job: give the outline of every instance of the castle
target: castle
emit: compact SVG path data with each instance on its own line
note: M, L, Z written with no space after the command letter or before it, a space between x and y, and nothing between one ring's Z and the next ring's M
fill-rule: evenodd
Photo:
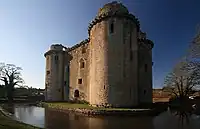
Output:
M51 45L50 50L45 53L46 61L46 67L45 88L46 92L45 97L46 101L54 101L83 100L88 101L92 106L97 106L109 104L115 107L128 107L135 106L142 103L152 103L152 54L153 42L147 38L145 33L141 31L139 22L137 18L129 12L127 8L122 3L114 2L104 4L103 8L100 8L97 15L89 25L88 30L89 38L77 44L70 48L65 47L60 44Z

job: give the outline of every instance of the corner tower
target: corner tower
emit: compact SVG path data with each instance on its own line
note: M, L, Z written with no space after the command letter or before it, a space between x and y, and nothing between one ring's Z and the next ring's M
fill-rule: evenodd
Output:
M59 44L53 44L55 45L51 45L50 50L45 53L44 55L46 58L46 65L45 88L46 92L45 99L47 101L62 101L64 98L64 71L64 63L65 51L63 50L63 46Z
M138 98L139 103L143 104L148 103L152 103L152 65L153 67L152 58L152 49L154 46L153 42L146 37L146 33L140 32L140 33L138 37L138 42L139 46L138 51L138 65L139 63L138 72L138 81L139 81L138 86L139 100Z
M90 66L89 85L90 94L89 98L90 104L95 105L103 105L109 104L115 107L129 107L134 106L138 104L138 70L137 72L138 64L138 45L137 41L138 33L140 29L138 20L133 15L129 13L128 9L120 3L116 2L112 2L105 5L99 11L96 17L89 26L88 30L90 41L89 45L90 55Z

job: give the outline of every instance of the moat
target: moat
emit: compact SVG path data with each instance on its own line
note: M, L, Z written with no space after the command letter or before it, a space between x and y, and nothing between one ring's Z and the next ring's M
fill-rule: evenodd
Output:
M78 128L85 129L108 129L112 128L119 129L123 128L126 129L147 129L145 128L152 129L169 129L167 128L174 129L196 129L200 127L200 116L194 115L182 117L179 115L175 115L169 110L158 115L159 116L131 117L118 117L114 116L94 117L89 117L77 115L74 113L64 113L53 110L48 108L44 108L33 106L15 106L12 108L8 108L9 112L13 113L17 119L23 122L36 126L43 128L50 129L80 129Z

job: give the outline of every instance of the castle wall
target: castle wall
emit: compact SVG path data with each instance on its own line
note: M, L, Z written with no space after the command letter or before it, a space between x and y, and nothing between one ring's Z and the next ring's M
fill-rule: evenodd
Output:
M52 57L48 55L46 57L46 62L45 77L45 100L50 100L52 98L53 94L52 92L53 88L51 86L52 81L51 78L50 71L51 73L51 69L52 65L51 67Z
M88 101L89 90L88 83L89 66L88 53L89 55L88 44L85 44L69 52L72 58L70 62L69 69L70 67L69 74L70 72L69 80L70 78L69 85L69 99L73 100L74 98L75 89L79 91L79 95L78 99L83 100L83 99L87 101ZM84 68L81 68L81 64L82 60L84 63ZM79 79L82 79L82 84L79 84ZM85 49L85 53L81 51L83 51L83 49Z
M63 64L64 54L62 50L62 49L60 50L50 50L49 54L46 54L46 77L45 83L46 95L45 97L47 101L59 101L63 100L63 74L64 68Z
M64 77L63 75L64 79L63 77L64 83L64 88L63 86L64 93L63 91L64 96L64 100L67 101L69 100L69 90L70 76L70 61L72 57L71 56L68 52L65 52L64 59L63 63L64 61L64 68L63 73L64 71Z
M123 75L123 79L124 85L122 85L126 87L126 91L124 91L124 94L127 94L126 102L123 101L125 100L121 100L121 105L128 106L136 106L138 103L138 64L138 51L137 34L138 34L136 25L131 21L129 20L124 20L123 23L123 62L123 73L120 73ZM121 87L121 91L123 88L124 87ZM119 99L120 101L120 98Z
M90 104L99 105L103 104L108 103L108 90L109 90L107 77L108 75L108 66L107 61L108 61L107 57L108 51L107 32L107 21L103 21L99 23L98 23L94 26L93 27L91 31L89 47L90 53L89 57L90 61L90 85Z
M141 41L146 39L146 34L138 31L140 31L140 25L138 19L130 13L126 7L120 3L113 2L107 4L99 10L98 14L91 22L88 27L89 39L86 40L63 51L63 46L58 44L51 46L51 50L45 53L46 61L46 77L45 81L46 91L46 99L55 101L66 100L75 100L73 99L85 100L89 102L93 105L102 105L110 104L116 107L126 107L135 106L142 103L152 102L152 52L153 42L144 43L140 43ZM148 47L149 46L148 50L146 49L141 49L141 45Z
M124 72L124 62L125 64L124 55L124 49L126 49L126 47L124 43L124 36L125 38L124 31L125 31L123 23L124 21L123 19L116 18L110 19L109 20L107 24L108 24L109 27L111 21L112 22L114 23L114 33L109 33L109 28L107 33L108 37L107 41L108 43L108 69L109 95L109 103L116 106L120 105L124 102L120 101L122 100L126 102L130 95L131 94L127 93L128 89L127 84L124 83L124 78L122 73ZM119 98L124 98L120 100ZM123 86L123 90L122 88Z
M139 99L140 103L151 103L152 101L152 51L147 49L143 49L139 51L139 63L140 61L139 66ZM145 68L146 67L148 68Z
M109 74L108 78L109 82L109 103L116 106L126 107L133 106L137 105L137 97L138 99L137 92L137 62L137 31L136 26L129 20L116 18L115 21L115 30L114 34L109 34L108 38L109 44L108 57L109 63L108 67Z
M132 106L137 105L137 63L137 31L136 26L130 22L125 22L123 19L116 18L112 19L106 20L96 24L91 30L90 41L90 60L91 65L90 70L90 103L99 105L108 103L114 106ZM114 33L110 34L109 29L110 22L114 22ZM132 61L130 61L130 52L132 55ZM127 30L131 27L129 26L133 26L131 30Z

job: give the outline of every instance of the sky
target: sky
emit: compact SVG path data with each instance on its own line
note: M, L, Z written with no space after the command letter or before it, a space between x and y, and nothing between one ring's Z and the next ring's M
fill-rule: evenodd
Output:
M87 28L90 22L96 15L99 9L106 3L112 0L0 0L0 62L9 63L14 64L23 68L22 76L28 86L39 88L44 88L45 72L45 59L44 54L49 48L51 44L56 43L62 44L68 47L72 46L84 39L88 37ZM163 82L165 77L180 58L185 52L196 31L197 24L200 23L200 7L199 9L200 1L198 0L151 0L120 0L129 10L132 14L139 18L141 26L141 30L147 33L147 37L154 42L153 55L153 88L159 88L163 86Z

